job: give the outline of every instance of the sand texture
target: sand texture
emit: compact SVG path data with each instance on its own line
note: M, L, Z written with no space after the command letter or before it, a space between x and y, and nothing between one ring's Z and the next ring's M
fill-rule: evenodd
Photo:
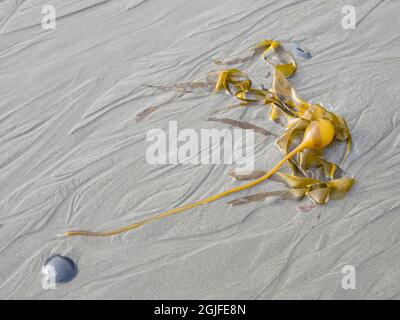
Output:
M400 61L400 0L339 1L281 1L89 0L15 0L0 2L0 298L5 299L320 299L398 299L400 294L400 192L400 111L399 85ZM277 189L277 184L271 181L205 206L171 217L122 235L106 238L56 237L68 229L101 230L125 225L240 184L228 175L236 165L151 165L146 160L146 133L153 128L167 129L169 121L177 121L179 128L232 128L226 124L206 121L213 111L236 102L228 95L213 95L201 90L189 93L151 88L189 82L219 68L212 61L239 54L262 39L277 39L289 44L298 41L312 53L312 59L295 57L299 67L291 82L301 97L320 102L347 119L354 141L352 153L342 168L358 181L344 199L316 207L307 198L300 202L275 199L232 207L226 203L241 196ZM43 290L41 267L46 258L56 253L70 256L79 266L78 276L71 282L51 290ZM282 157L272 137L256 133L255 167L266 171ZM231 110L223 116L253 123L277 133L283 129L268 120L268 107ZM270 85L271 69L262 61L242 65L241 69ZM341 25L343 3L356 7L357 27L346 31ZM52 4L57 10L56 30L42 29L42 8ZM344 290L341 284L345 264L356 267L356 290ZM138 118L148 106L156 109L139 122Z

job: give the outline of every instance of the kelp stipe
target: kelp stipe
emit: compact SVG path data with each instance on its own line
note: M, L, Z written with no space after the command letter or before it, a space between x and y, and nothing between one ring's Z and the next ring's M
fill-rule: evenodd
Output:
M317 149L323 149L333 140L334 134L334 129L331 123L327 120L323 119L319 119L310 123L305 132L303 140L295 149L288 154L274 167L267 173L261 177L251 182L216 194L212 196L185 206L173 209L161 214L145 220L120 228L108 231L93 232L89 231L69 231L64 234L67 236L109 236L135 229L143 225L173 214L209 203L231 194L254 186L266 180L278 171L281 166L288 160L306 148Z
M240 180L252 180L251 182L229 189L193 203L169 210L153 217L122 227L106 231L87 231L83 230L67 231L65 236L111 236L135 229L168 216L212 202L239 191L250 188L263 182L270 178L283 183L291 189L268 192L230 201L234 205L261 200L269 196L278 196L286 200L298 200L307 195L317 204L323 204L332 199L339 199L347 193L355 181L352 177L342 177L343 171L335 164L323 158L323 150L335 140L345 142L347 146L343 160L347 157L351 147L351 136L346 122L343 118L328 111L320 105L309 104L298 96L286 78L292 76L297 67L293 58L281 45L277 40L263 40L253 48L253 53L243 59L236 59L226 62L217 63L229 65L239 61L248 61L261 54L262 58L274 68L273 82L270 89L253 89L251 79L244 73L237 69L222 70L207 76L207 80L203 87L212 85L214 92L223 91L241 101L239 106L256 105L270 106L270 119L279 123L287 122L287 129L276 141L283 154L283 159L267 172L256 176L248 175L249 179L232 176ZM250 123L243 123L228 119L219 119L225 123L236 126L251 127ZM323 180L309 176L309 170L322 171ZM292 151L288 150L301 133L303 136L301 141ZM277 172L286 163L293 174ZM266 134L266 130L259 128L256 132ZM218 118L210 118L211 121L218 121ZM180 88L179 84L172 87ZM190 87L190 83L184 85Z

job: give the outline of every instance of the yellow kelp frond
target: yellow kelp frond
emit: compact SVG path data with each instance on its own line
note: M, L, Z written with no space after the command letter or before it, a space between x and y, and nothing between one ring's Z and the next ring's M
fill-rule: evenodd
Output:
M288 152L290 147L294 141L295 140L300 138L303 134L308 124L308 122L303 120L304 119L294 119L288 126L288 127L281 136L277 138L276 142L280 149L285 156Z
M335 200L343 198L353 185L355 181L352 177L345 177L338 179L319 183L308 186L307 193L306 193L312 200L318 204L325 204L331 199Z
M318 183L321 181L312 178L293 176L295 175L291 175L281 172L277 172L275 175L274 180L281 182L292 188L306 188L311 185L314 184Z
M215 64L229 66L248 62L252 60L257 56L261 56L263 60L269 64L275 69L280 71L286 77L290 77L296 72L297 66L295 61L291 54L287 51L284 48L280 42L275 40L262 40L250 50L251 51L238 57L223 61L219 60L214 61Z
M294 59L291 54L286 51L279 41L271 40L263 40L256 45L254 49L255 54L261 54L261 57L276 70L280 71L285 77L291 77L295 72L297 68L296 63Z
M249 61L259 54L273 68L272 83L269 89L262 84L258 87L254 87L250 78L247 74L237 69L228 69L215 72L209 72L205 80L168 86L150 86L155 89L175 90L181 94L203 91L207 93L212 91L219 92L224 91L239 102L221 110L232 110L240 107L259 106L266 106L270 108L269 115L270 119L284 126L286 130L275 140L282 154L282 159L268 170L256 170L247 174L230 174L236 180L248 182L242 184L186 205L168 210L150 218L108 231L92 231L78 230L66 232L66 236L110 236L133 230L147 224L181 212L189 210L209 203L272 179L286 185L288 189L266 192L252 195L230 201L231 205L236 205L265 200L270 197L277 197L283 200L300 200L306 195L318 205L326 204L330 199L340 199L350 190L355 181L353 177L344 177L344 172L334 163L326 158L324 150L334 143L346 143L345 153L342 161L346 158L351 148L351 135L346 122L341 116L337 115L318 104L312 104L299 97L287 78L293 75L297 67L293 58L283 47L279 41L271 40L263 40L253 47L249 55L225 62L227 65ZM245 129L250 129L266 136L274 135L265 129L247 122L225 118L208 117L208 121L214 121ZM285 165L289 167L291 174L278 171ZM142 118L156 109L152 108L142 112Z
M274 180L281 182L291 188L296 188L305 189L308 196L315 202L319 204L323 204L327 203L331 199L340 199L348 192L355 181L352 177L346 177L325 182L320 180L311 178L295 176L279 172L274 175Z
M350 189L355 182L354 178L350 177L345 177L325 182L315 179L290 175L283 173L279 172L274 176L274 180L281 182L292 188L304 188L307 190L306 194L310 196L312 200L319 204L325 203L330 199L339 199L343 197Z
M285 190L280 190L260 193L236 199L228 202L228 204L230 204L234 206L239 205L248 204L248 203L261 201L271 197L277 197L281 199L282 200L298 200L296 201L303 199L307 191L306 189L287 189Z
M270 49L274 49L280 46L280 42L279 41L271 40L263 40L254 46L254 51L259 54L262 55L263 55Z
M344 177L342 178L330 181L327 182L330 188L330 192L332 200L333 199L340 199L344 197L345 195L350 189L355 182L355 179L351 177Z
M242 64L250 61L261 55L264 52L271 46L275 46L280 43L272 40L263 40L261 42L235 57L226 59L227 60L216 60L213 62L217 65L231 66L232 65Z
M277 123L282 123L282 119L285 118L285 114L283 110L282 110L274 104L272 103L268 105L270 105L270 108L269 119Z
M289 77L294 74L294 73L296 70L296 65L290 63L288 64L279 64L275 66L276 70L282 73L285 77Z
M263 128L250 123L245 121L240 121L232 119L224 118L218 118L210 117L206 120L211 121L218 122L228 124L234 127L237 127L243 129L248 129L252 130L257 133L267 136L271 135L276 136L276 135Z
M276 69L275 69L271 88L270 90L280 98L280 100L292 109L293 112L300 116L309 108L309 104L304 100L299 97L290 83L286 78L283 73Z
M330 195L330 188L328 184L326 183L321 182L321 183L314 184L309 186L306 193L315 203L320 204L324 204L328 202Z
M256 101L265 103L266 99L272 99L272 96L267 91L259 89L255 89L252 88L248 89L249 90L238 92L234 95L237 99L248 102L256 102Z
M344 118L329 111L317 104L309 106L302 115L302 119L314 120L320 118L326 118L331 122L335 129L335 139L346 143L346 147L342 158L341 163L346 160L351 150L351 146L352 142L351 135L346 121Z
M266 174L268 172L261 170L254 170L250 172L244 172L238 173L234 172L234 171L229 173L229 175L233 177L236 180L241 181L254 180L260 178Z
M308 150L302 152L298 154L298 162L300 167L307 171L308 170L312 169L321 171L321 175L328 179L332 179L340 177L344 173L336 164L325 159L312 150Z
M224 88L226 92L231 95L235 95L236 93L248 90L251 86L251 81L247 75L239 70L235 69L231 69L227 70L223 70L219 72L219 76L215 86L215 92L219 91Z
M273 42L262 54L262 58L273 67L280 72L287 78L291 77L295 72L297 68L296 64L293 57L287 52L279 42Z
M350 153L352 144L352 140L350 132L347 123L345 119L339 116L335 115L337 120L333 123L335 127L336 137L339 141L343 141L346 142L346 146L344 154L342 158L341 163L343 163L348 157Z

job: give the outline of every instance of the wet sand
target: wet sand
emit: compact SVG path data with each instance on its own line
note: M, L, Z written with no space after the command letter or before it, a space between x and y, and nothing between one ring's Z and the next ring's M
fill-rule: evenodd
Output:
M357 27L348 31L342 28L342 4L338 1L196 1L128 0L46 1L3 1L0 11L0 297L4 299L337 299L398 299L400 292L399 252L400 208L399 184L400 178L400 123L398 77L400 69L399 1L348 1L356 7ZM65 238L55 236L71 229L103 230L124 225L240 184L229 176L235 165L150 165L146 160L146 133L153 128L168 128L168 121L177 121L179 128L231 128L225 124L206 121L213 111L235 102L230 96L167 92L146 86L189 82L219 68L212 61L236 55L261 40L271 38L290 43L298 41L312 52L312 59L296 58L299 68L291 82L301 97L320 101L348 120L355 147L342 169L358 180L345 199L314 207L306 198L302 202L273 200L231 207L226 203L236 197L277 189L272 181L219 201L160 221L131 232L110 238ZM68 255L79 265L79 274L73 281L54 290L43 290L41 267L46 258L54 254ZM265 170L272 167L281 156L271 137L256 133L255 168ZM282 130L269 122L267 108L230 110L226 117L255 123L275 132ZM44 30L41 25L43 5L53 5L57 11L56 30ZM341 284L345 264L356 267L356 290L344 290ZM257 64L240 67L269 83L268 65ZM142 111L153 106L155 111L148 114ZM137 122L137 115L147 116Z

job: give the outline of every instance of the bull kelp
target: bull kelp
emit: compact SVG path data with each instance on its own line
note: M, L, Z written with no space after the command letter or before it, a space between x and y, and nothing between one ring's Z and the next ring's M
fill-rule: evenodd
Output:
M271 88L256 88L247 74L238 69L227 69L209 73L204 81L180 84L162 88L182 92L190 92L197 89L219 92L225 92L238 100L237 104L227 107L227 109L260 105L270 107L269 119L286 127L282 135L276 138L276 142L284 157L269 172L257 171L247 174L231 174L238 180L250 180L247 183L224 191L196 202L172 209L147 219L108 231L90 231L78 230L65 232L65 236L109 236L126 232L171 215L213 202L226 196L252 187L270 179L283 183L287 189L261 193L234 200L229 203L235 205L261 200L273 196L286 200L299 200L307 196L318 205L326 204L330 199L340 199L347 193L355 181L353 177L346 177L338 165L326 159L324 155L324 150L335 142L345 144L340 164L347 158L351 149L351 136L346 122L342 117L327 110L321 105L308 102L299 97L287 79L291 77L296 71L297 65L291 54L285 50L280 41L270 40L264 40L254 46L246 56L225 61L215 61L219 65L229 66L249 61L259 56L273 67L273 78ZM210 121L218 121L235 126L250 128L259 133L268 134L266 130L250 124L229 119L221 119L213 117ZM285 164L289 167L290 173L277 172ZM140 120L155 109L145 110L140 114Z

